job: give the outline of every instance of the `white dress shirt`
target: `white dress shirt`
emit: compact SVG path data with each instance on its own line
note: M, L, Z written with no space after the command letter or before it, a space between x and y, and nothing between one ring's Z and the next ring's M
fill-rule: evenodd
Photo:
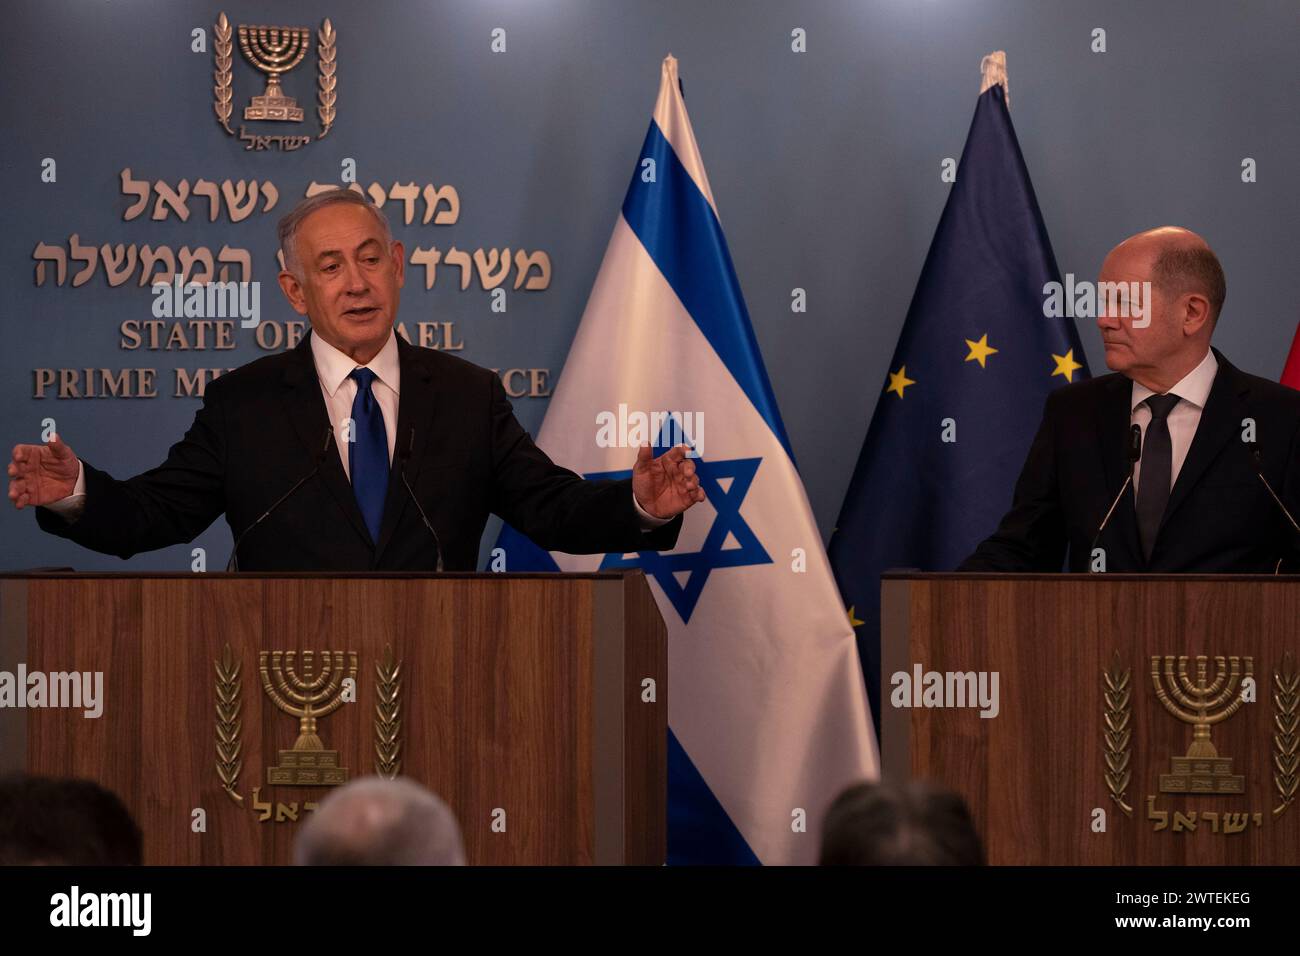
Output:
M1171 444L1171 490L1180 472L1197 429L1217 372L1218 365L1212 350L1207 350L1205 359L1167 392L1180 398L1168 415L1167 423ZM1144 400L1158 393L1134 381L1131 394L1131 423L1141 427L1144 444L1147 427L1151 421L1152 413ZM1139 485L1140 461L1134 466L1133 483L1135 495Z
M329 421L333 429L344 473L350 479L349 445L344 428L350 418L358 385L349 375L360 366L348 356L326 342L319 335L311 334L310 346ZM400 391L400 364L395 332L390 331L390 336L380 351L366 366L376 375L371 385L372 392L381 409L386 431L390 466L394 458ZM83 463L72 494L46 506L52 511L72 522L84 510L85 484ZM643 529L650 530L668 523L672 519L655 517L646 512L633 494L633 502Z

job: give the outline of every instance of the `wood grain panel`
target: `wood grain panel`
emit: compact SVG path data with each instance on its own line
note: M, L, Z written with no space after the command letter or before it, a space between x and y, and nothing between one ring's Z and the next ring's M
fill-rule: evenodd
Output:
M257 662L260 650L358 651L357 698L321 720L318 730L326 749L338 750L351 778L374 772L375 667L387 645L401 663L402 771L442 795L458 816L470 862L484 864L586 864L595 861L593 766L600 759L626 769L624 825L638 830L618 837L631 862L662 862L665 841L666 665L664 626L640 572L590 575L142 575L15 576L5 580L6 595L25 587L29 668L105 672L107 705L99 721L58 709L28 712L26 766L33 773L86 776L120 793L146 832L146 862L161 864L288 863L296 822L258 821L253 790L275 805L320 801L327 788L268 786L265 772L297 739L298 720L281 712L263 691ZM222 789L215 768L215 664L228 644L241 663L242 768L238 804ZM620 598L599 639L621 644L612 701L624 700L626 731L594 754L595 589L604 587ZM639 702L641 673L659 680L658 708ZM206 813L206 832L195 833L191 825L197 808ZM493 811L505 810L505 832L493 831Z
M884 740L887 765L897 765L900 744L909 751L911 774L939 780L964 795L987 842L991 862L1012 864L1183 865L1293 864L1300 861L1300 802L1277 818L1272 772L1273 672L1287 650L1300 657L1300 582L1293 578L1182 576L1147 577L915 575L886 577L882 619L892 654L936 671L997 671L1000 676L1000 713L993 719L980 718L977 709L913 709L909 715L911 742ZM1186 753L1193 728L1168 714L1156 698L1149 670L1152 655L1189 655L1208 655L1212 677L1216 654L1254 658L1257 699L1211 730L1219 755L1234 757L1233 772L1246 775L1245 795L1160 795L1157 776L1169 772L1169 757ZM1133 777L1126 795L1134 813L1128 818L1109 797L1104 782L1102 674L1116 652L1131 673ZM1201 820L1195 832L1173 832L1173 812L1262 812L1263 824L1226 836ZM1148 817L1147 796L1156 796L1155 808L1169 813L1169 828L1157 832ZM1093 808L1107 811L1106 833L1091 831ZM892 688L888 668L882 676L885 708Z
M667 777L668 702L669 698L666 625L656 608L654 597L644 575L628 575L619 585L624 591L625 618L628 629L623 679L626 704L624 730L625 863L660 866L667 860L666 827L660 824L667 816L666 788L657 784ZM655 702L642 701L642 680L652 678L656 687Z

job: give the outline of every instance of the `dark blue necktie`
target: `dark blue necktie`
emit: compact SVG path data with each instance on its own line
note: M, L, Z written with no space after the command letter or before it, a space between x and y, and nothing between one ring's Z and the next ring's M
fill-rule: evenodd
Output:
M382 411L372 391L375 373L367 368L357 368L348 376L357 382L357 390L351 412L354 429L353 441L349 445L349 470L355 497L373 541L378 541L389 477L388 441Z

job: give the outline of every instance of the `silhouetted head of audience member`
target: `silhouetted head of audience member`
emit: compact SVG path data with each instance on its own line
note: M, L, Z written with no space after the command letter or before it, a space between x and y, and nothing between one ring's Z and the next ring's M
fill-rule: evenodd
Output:
M120 799L112 792L89 780L41 777L21 774L0 778L0 865L54 865L109 866L140 865L142 861L142 838L141 831Z
M387 780L372 776L359 778L332 792L308 818L296 837L292 858L296 865L321 866L465 865L465 858L459 826L449 807L431 792L407 778Z
M984 865L985 859L982 844L964 800L958 795L923 782L915 781L899 785L866 783L851 786L838 797L828 811L823 826L820 866L846 865L889 866Z

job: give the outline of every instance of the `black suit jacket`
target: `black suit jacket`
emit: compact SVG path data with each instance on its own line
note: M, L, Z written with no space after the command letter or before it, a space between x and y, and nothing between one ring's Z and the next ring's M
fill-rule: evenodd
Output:
M1141 549L1132 485L1127 489L1097 546L1105 551L1106 571L1197 572L1274 572L1281 559L1283 571L1300 569L1300 537L1292 530L1255 471L1251 449L1260 450L1263 473L1293 515L1300 515L1300 392L1237 370L1215 349L1219 367L1190 448L1175 483L1148 563ZM1013 504L998 528L958 569L966 571L1060 571L1068 553L1069 571L1089 572L1092 539L1129 472L1127 445L1131 416L1131 380L1118 373L1059 388L1048 397L1043 419L1015 489ZM1255 420L1255 446L1243 442L1244 419Z
M518 422L496 374L443 352L413 347L398 337L401 377L395 454L378 541L371 540L334 443L307 336L294 350L260 359L210 382L191 428L159 467L122 482L85 462L85 508L72 524L44 508L36 510L41 528L94 550L124 557L194 539L223 512L236 538L319 460L319 470L240 544L239 568L250 571L309 570L434 570L436 559L433 541L398 476L404 450L412 448L404 471L439 537L446 570L474 570L487 516L496 513L544 549L584 554L674 548L681 517L651 532L642 532L629 481L587 481L550 461Z

